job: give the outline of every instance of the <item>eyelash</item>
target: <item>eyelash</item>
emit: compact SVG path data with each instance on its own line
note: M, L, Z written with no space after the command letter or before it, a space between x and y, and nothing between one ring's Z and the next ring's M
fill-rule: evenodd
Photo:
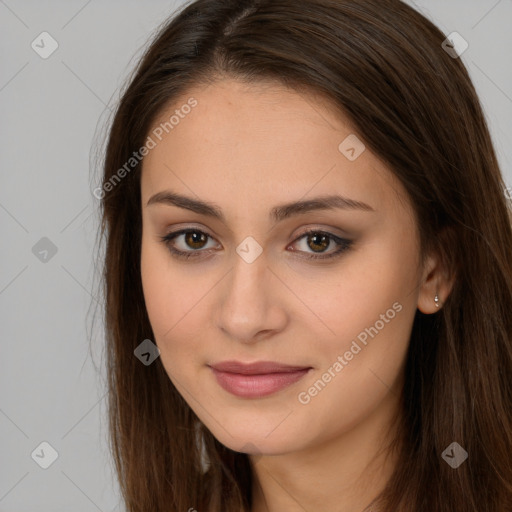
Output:
M307 253L300 257L303 257L310 260L326 260L341 256L343 253L351 248L353 242L350 240L344 239L325 231L312 229L303 233L293 242L295 243L303 238L313 234L317 234L326 236L334 241L339 247L333 252L326 256L320 256ZM175 232L172 232L164 236L159 237L173 255L178 258L185 259L201 257L201 253L206 251L201 249L188 251L182 251L178 250L172 246L172 241L181 234L192 233L198 233L203 234L210 238L210 235L198 229L186 228Z

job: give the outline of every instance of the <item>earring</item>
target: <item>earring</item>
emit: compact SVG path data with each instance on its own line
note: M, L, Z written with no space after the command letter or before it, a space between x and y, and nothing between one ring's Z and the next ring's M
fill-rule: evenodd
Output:
M436 294L434 298L435 304L436 307L439 308L439 298L437 294Z

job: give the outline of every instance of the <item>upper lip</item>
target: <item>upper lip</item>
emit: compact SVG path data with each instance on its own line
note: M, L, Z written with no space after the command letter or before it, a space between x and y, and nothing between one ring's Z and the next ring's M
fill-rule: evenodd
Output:
M219 363L208 365L218 371L231 373L251 375L275 373L287 373L312 368L307 366L293 366L271 361L263 361L251 363L244 363L236 361L225 361Z

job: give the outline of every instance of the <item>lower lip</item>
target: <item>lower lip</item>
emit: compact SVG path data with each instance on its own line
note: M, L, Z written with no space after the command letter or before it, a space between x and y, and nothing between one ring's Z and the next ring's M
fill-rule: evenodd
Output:
M224 372L211 368L220 386L227 391L237 396L245 398L257 398L267 396L287 387L299 380L307 374L311 368L298 371L266 374L258 375L247 375Z

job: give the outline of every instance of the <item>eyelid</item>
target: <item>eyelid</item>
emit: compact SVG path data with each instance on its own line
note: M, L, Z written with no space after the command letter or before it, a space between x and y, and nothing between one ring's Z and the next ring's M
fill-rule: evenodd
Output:
M352 247L354 240L340 236L330 231L331 228L323 228L312 226L308 226L302 230L299 234L295 235L294 239L286 249L299 241L306 236L312 234L322 234L327 236L337 246L334 251L322 253L312 253L295 249L291 251L295 253L302 259L320 262L322 260L334 260ZM173 247L172 243L177 237L190 232L197 232L206 235L206 237L216 240L216 238L208 233L207 230L188 225L179 229L174 230L163 236L159 237L162 242L167 246L169 252L179 259L192 259L199 258L203 259L208 257L213 249L201 249L184 251Z
M299 238L300 238L304 235L314 231L314 232L325 233L335 238L341 239L345 238L350 238L349 234L344 232L340 233L341 230L338 228L327 226L311 225L313 226L307 226L299 231L299 233L294 235L293 243ZM336 233L332 231L337 231Z
M350 238L354 236L345 231L333 226L325 226L313 224L299 229L299 232L293 236L293 241L292 243L297 241L297 239L312 231L319 232L324 232L330 235L334 238ZM203 233L212 238L216 239L220 236L215 231L200 225L186 224L183 225L179 224L174 226L165 236L181 233L180 232L196 230L199 232ZM291 237L292 233L288 236Z

